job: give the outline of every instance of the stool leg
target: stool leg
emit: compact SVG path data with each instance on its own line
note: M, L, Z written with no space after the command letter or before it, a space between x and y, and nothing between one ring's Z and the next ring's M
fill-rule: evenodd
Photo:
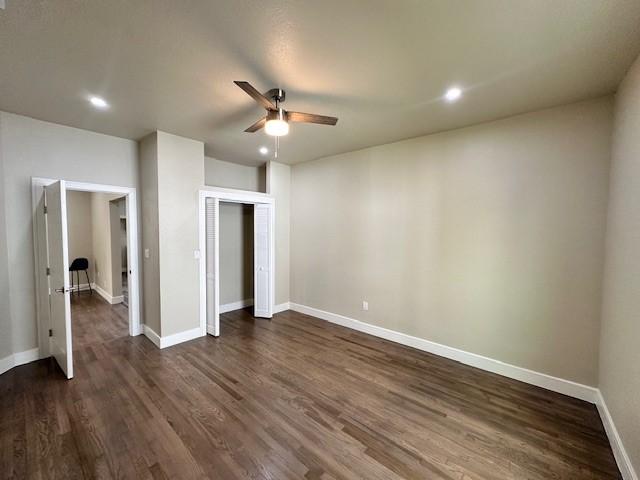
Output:
M69 272L71 273L71 290L70 294L73 295L74 285L73 271Z
M90 281L88 274L88 272L89 271L85 270L85 274L87 278L88 283L90 292L90 295L92 295L92 289Z

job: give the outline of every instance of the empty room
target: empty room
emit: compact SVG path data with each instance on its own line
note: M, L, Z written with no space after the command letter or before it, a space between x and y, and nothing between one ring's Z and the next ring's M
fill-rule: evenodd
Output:
M636 0L298 0L195 0L184 2L124 0L0 0L0 479L254 479L639 480L640 468L640 2Z

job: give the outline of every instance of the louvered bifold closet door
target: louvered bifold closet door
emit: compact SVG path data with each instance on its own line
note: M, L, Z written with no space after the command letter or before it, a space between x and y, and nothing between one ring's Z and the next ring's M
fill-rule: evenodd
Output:
M207 332L215 336L219 336L220 329L219 328L219 200L216 198L207 198L206 203L206 301Z
M271 232L272 225L271 218L271 205L261 204L254 205L254 317L272 318L271 298L272 294L271 275L272 271Z

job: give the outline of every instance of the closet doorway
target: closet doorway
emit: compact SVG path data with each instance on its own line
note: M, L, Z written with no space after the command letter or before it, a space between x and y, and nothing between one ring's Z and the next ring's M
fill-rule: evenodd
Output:
M254 192L217 188L200 191L199 225L200 235L200 316L201 327L208 333L215 336L220 336L220 312L230 308L244 308L244 303L253 302L253 316L264 318L271 318L273 313L274 299L274 219L274 200L270 195ZM221 303L221 265L220 236L221 205L233 204L245 209L252 209L253 253L252 277L253 281L252 298L240 300L237 304Z

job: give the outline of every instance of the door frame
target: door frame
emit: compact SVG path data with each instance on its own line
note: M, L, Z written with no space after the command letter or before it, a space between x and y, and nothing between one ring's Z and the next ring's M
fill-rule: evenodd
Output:
M138 220L137 193L135 188L65 180L66 191L79 191L93 193L103 193L120 194L126 198L127 226L127 256L129 272L129 303L128 307L129 321L129 336L136 336L142 334L140 308L139 242L138 231ZM49 312L42 311L40 297L42 289L50 286L41 285L43 281L42 265L46 265L47 259L41 259L38 244L39 229L36 215L34 215L33 225L36 310L39 350L41 359L50 356L50 349L48 333L50 326L50 319ZM36 210L44 190L44 187L62 179L54 179L38 177L31 177L32 195L32 209Z
M200 282L200 326L204 334L208 333L214 336L218 336L220 332L215 332L207 326L206 309L207 304L206 291L206 198L213 198L221 202L248 204L266 204L270 206L270 242L269 254L271 267L269 277L269 311L273 314L275 299L275 199L270 195L265 193L217 187L207 187L199 191L199 249L200 253L199 264L200 273L199 278ZM219 271L216 272L214 289L217 290L216 301L218 312L220 307L219 296Z

